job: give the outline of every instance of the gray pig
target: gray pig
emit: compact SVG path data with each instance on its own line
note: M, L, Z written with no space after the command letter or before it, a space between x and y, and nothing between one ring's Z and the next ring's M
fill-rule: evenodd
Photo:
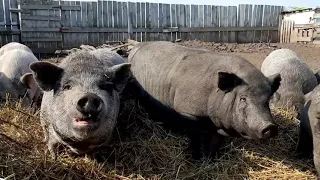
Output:
M299 138L298 147L298 152L302 153L303 156L309 156L313 154L314 165L315 165L318 175L320 175L320 126L319 122L320 115L319 117L320 111L320 86L317 86L315 89L306 95L306 101L304 107L301 108L299 112L300 126Z
M56 156L56 150L59 145L65 145L77 154L84 154L107 142L110 138L116 124L120 106L119 95L125 86L128 79L131 77L130 64L126 63L116 64L117 58L111 54L108 59L99 59L92 53L80 51L69 55L63 60L59 66L46 62L40 62L32 63L30 67L37 82L44 91L40 117L45 136L43 140L47 141L49 151L54 159ZM109 51L107 53L114 53Z
M278 88L282 77L278 73L267 78L253 65L244 59L236 56L222 55L206 50L192 48L188 48L169 42L160 41L155 42L140 43L133 48L130 53L128 62L132 65L132 71L135 81L133 87L138 86L136 93L149 114L164 121L164 125L178 132L181 130L186 133L190 139L189 150L192 150L192 157L196 159L200 159L200 146L204 144L206 153L210 156L218 150L219 145L223 136L241 136L248 139L267 139L276 136L278 132L278 126L274 124L269 107L269 99ZM202 144L201 137L205 139Z
M33 62L37 62L38 60L34 55L34 54L27 51L22 50L18 49L14 49L6 52L0 57L0 71L2 74L0 78L0 98L5 100L6 96L6 92L10 94L11 98L16 99L23 98L22 102L23 106L33 105L37 106L36 102L37 102L40 97L41 100L41 90L37 85L32 75L29 65Z
M289 49L279 49L270 53L263 62L261 68L262 73L266 76L269 76L276 73L280 73L282 78L281 86L279 88L272 98L270 102L274 105L278 107L288 106L289 107L296 106L300 106L304 104L304 94L306 94L313 90L317 85L317 79L315 75L311 69L297 56L295 52Z
M6 52L14 49L18 49L23 50L28 52L33 53L26 45L21 44L17 42L11 42L5 45L0 48L0 56L4 54Z

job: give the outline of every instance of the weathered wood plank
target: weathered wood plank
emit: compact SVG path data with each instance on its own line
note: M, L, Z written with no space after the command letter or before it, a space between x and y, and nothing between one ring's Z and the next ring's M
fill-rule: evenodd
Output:
M37 15L39 16L32 15L34 16L28 15L24 15L26 16L22 16L21 19L22 20L30 20L45 21L49 21L47 20L56 21L60 21L60 17L48 16Z
M103 1L101 0L99 0L97 4L97 19L98 17L97 27L103 27L103 22L105 17L103 17ZM104 37L104 33L98 33L98 44L101 45L105 43Z
M137 27L136 26L136 10L135 3L129 2L129 16L132 27L133 28ZM131 37L130 38L134 40L136 40L136 33L133 33L132 36L130 35Z
M170 16L171 22L170 26L173 27L177 27L177 14L176 7L179 6L175 4L171 4L170 7L171 11L170 12ZM170 40L173 41L177 39L177 33L171 33L171 35Z
M238 26L241 27L245 27L246 5L242 4L240 4L238 9L239 9L238 14ZM247 32L238 32L238 41L239 43L243 43L247 42L246 33Z
M264 5L263 9L264 7L263 13L264 11L263 15L263 19L262 26L268 26L269 22L268 22L270 18L269 19L270 11L270 6L268 5ZM268 31L262 31L261 34L261 41L264 42L268 42L269 40L269 36L268 38L269 34Z
M123 22L122 11L123 7L122 6L122 2L117 2L117 18L118 16L117 21L118 19L117 27L122 28L122 20ZM123 41L123 33L118 33L118 41Z
M236 6L232 6L231 8L231 12L232 10L230 17L231 15L231 22L230 26L233 27L237 27L237 8ZM238 41L237 38L237 32L231 31L230 36L231 39L230 40L231 43L236 43Z
M185 5L181 5L180 3L179 7L179 11L177 19L178 23L177 21L178 24L176 25L180 28L182 28L186 27L186 10ZM180 38L183 40L186 40L186 33L178 33L180 34Z
M164 12L163 10L164 13L165 11L164 15L164 19L163 24L162 24L164 28L170 28L171 24L170 19L170 4L164 4L163 7ZM170 41L171 35L171 33L164 33L162 31L162 34L164 34L164 40L169 41Z
M147 28L151 28L151 16L149 12L150 12L150 5L147 1L146 3L146 7L145 11L146 11L145 23L145 27ZM149 32L148 34L146 31L145 35L145 39L146 37L145 41L151 41L151 37Z
M137 28L139 27L140 29L141 25L141 9L140 2L136 2L135 4L136 16L136 26L133 28ZM136 41L141 42L141 33L136 33Z
M93 6L93 2L87 2L87 16L88 20L87 18L88 27L94 27L94 17ZM94 46L94 42L93 33L88 33L88 45Z
M62 27L70 27L71 25L70 15L70 11L61 11L61 21ZM72 46L71 35L72 34L64 34L63 37L63 46L69 47ZM69 5L69 1L61 1L61 5Z
M212 6L211 9L212 13L211 14L211 23L210 27L219 27L219 18L218 7L216 6ZM211 34L211 40L209 41L215 42L219 42L219 32L214 32L212 33Z
M81 27L88 27L88 23L87 23L88 21L87 10L88 12L87 7L88 9L87 4L87 2L83 1L81 1L81 11L82 23ZM86 32L82 33L82 44L88 44L88 33L84 33Z
M199 27L204 27L204 5L200 5L198 6L199 8L198 15ZM205 41L204 37L204 33L197 33L198 39L202 41Z
M146 3L141 3L141 28L145 28L146 26ZM146 41L146 33L142 32L141 35L141 40L142 42Z
M191 5L191 22L190 24L192 28L199 27L198 14L198 6L196 5ZM192 32L194 33L190 33L190 37L187 38L190 40L194 40L198 39L197 34L196 32Z
M117 7L117 3L116 1L112 1L112 15L113 25L112 27L116 28L118 25L118 19L117 10L118 12ZM118 41L118 33L113 33L113 36L112 41Z
M158 5L157 3L150 3L149 6L150 10L149 8L149 14L150 18L151 28L156 28L160 27L158 25L159 20L158 22L158 17L161 18L158 15L159 12ZM150 41L160 40L158 38L158 33L156 32L154 33L150 33Z
M71 47L79 47L81 44L80 45L78 41L79 37L78 39L79 34L77 33L72 33L70 36L70 41L69 39ZM71 10L70 13L70 26L73 27L77 27L77 12L78 12L80 11L75 11ZM76 1L70 1L70 5L76 5Z
M112 1L106 1L108 2L107 5L108 9L107 12L108 10L107 15L108 23L108 27L113 27L112 10L113 12L112 7ZM108 33L108 41L112 41L113 39L113 33Z
M61 8L61 10L67 10L65 11L74 10L78 11L81 10L81 6L76 6L72 5L72 6L64 4L59 7L60 6L56 4L54 5L44 5L39 4L35 5L21 5L21 9L39 10L58 9L57 10Z
M98 21L97 12L98 14L97 8L97 4L99 3L95 2L92 2L92 7L93 11L92 9L93 15L93 22L92 26L94 27L98 27ZM99 46L99 33L91 33L92 43L95 46Z
M20 15L16 12L12 12L11 9L12 8L18 8L18 5L17 0L11 0L10 3L10 8L9 10L11 13L10 12L11 16L11 24L16 23L18 24L19 22L19 16L17 15ZM20 36L18 35L12 35L12 41L15 42L19 42L20 40ZM13 30L17 30L19 29L17 25L12 25L11 28Z
M109 26L108 22L109 24L108 20L109 22L108 18L109 20L108 13L108 2L104 0L102 2L103 9L102 7L103 11L102 10L103 16L102 14L103 18L103 26L101 27L109 27L108 24ZM108 33L103 33L103 41L105 42L109 40L108 37Z
M127 28L128 26L128 3L126 2L122 2L122 9L123 13L122 13L123 15L122 28ZM125 41L127 40L129 36L128 37L128 32L126 31L127 32L123 32L123 40Z
M6 24L11 24L10 13L10 5L8 0L6 2L6 0L3 2L4 4L5 20ZM5 44L6 43L12 42L12 35L6 35L4 36L5 40ZM7 30L11 30L11 26L7 25L5 27Z
M22 38L22 42L49 42L58 41L62 41L62 38Z

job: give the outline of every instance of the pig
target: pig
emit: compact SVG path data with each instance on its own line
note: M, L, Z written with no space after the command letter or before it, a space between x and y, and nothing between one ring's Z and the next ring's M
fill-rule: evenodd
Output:
M303 105L305 101L304 96L306 94L313 90L317 85L317 79L314 73L304 61L299 58L295 52L289 49L279 49L272 52L266 57L261 66L261 71L265 76L269 76L276 73L280 73L282 78L282 82L277 92L275 93L270 102L276 107L285 107L283 106L291 107L295 107Z
M218 54L210 51L201 49L184 47L170 42L160 41L154 42L142 42L135 46L130 52L128 57L128 61L132 66L133 79L130 86L138 99L149 114L152 119L162 121L165 127L169 128L176 132L183 132L190 138L190 143L187 149L191 154L193 159L197 159L201 158L200 148L204 146L205 154L210 157L216 153L221 143L225 136L241 136L247 139L268 139L274 137L278 134L278 127L273 121L268 103L270 98L280 85L281 77L279 73L269 76L268 78L263 75L260 70L243 58L236 56Z
M0 56L4 54L6 52L14 49L18 49L23 50L28 52L33 53L31 49L30 49L25 45L21 44L17 42L11 42L5 45L0 48Z
M315 73L315 74L318 84L320 83L320 70Z
M2 87L0 90L1 91L0 96L1 100L6 98L5 94L9 93L12 99L22 99L22 105L26 107L27 106L32 106L37 107L40 105L36 103L41 99L42 93L40 89L37 85L34 79L31 71L29 65L33 62L37 62L38 60L34 55L34 54L24 50L16 49L4 52L4 54L0 56L0 72L2 73L0 79L0 87Z
M299 115L298 117L300 121L299 138L297 150L302 156L307 157L313 156L314 164L317 171L318 177L320 174L320 130L319 126L320 102L320 86L317 86L314 90L307 94L305 98L306 100L304 105L299 111Z
M91 152L105 143L109 142L117 121L120 103L119 96L129 78L131 77L130 64L123 61L119 63L116 55L111 54L115 52L105 51L105 59L101 58L93 52L80 51L71 54L64 58L59 65L55 65L48 62L33 62L30 66L37 83L44 92L40 113L41 124L45 135L44 140L47 144L51 157L56 158L58 147L62 144L76 154L81 155Z

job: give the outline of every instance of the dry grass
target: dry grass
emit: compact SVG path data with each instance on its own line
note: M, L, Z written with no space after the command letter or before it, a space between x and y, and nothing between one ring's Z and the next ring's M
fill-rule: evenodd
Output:
M45 152L46 146L42 141L43 136L40 126L38 112L34 113L29 109L23 109L17 106L8 105L0 109L0 177L11 179L115 179L316 179L312 161L299 159L294 152L298 136L298 124L293 111L278 109L274 110L274 115L280 127L280 133L277 138L264 142L250 141L239 138L229 138L221 150L222 154L214 163L204 160L197 162L185 158L183 150L187 145L186 138L177 136L164 131L156 124L150 121L140 108L132 101L125 104L125 108L121 114L114 140L108 147L103 148L99 153L95 154L96 160L90 157L73 157L64 152L55 162Z

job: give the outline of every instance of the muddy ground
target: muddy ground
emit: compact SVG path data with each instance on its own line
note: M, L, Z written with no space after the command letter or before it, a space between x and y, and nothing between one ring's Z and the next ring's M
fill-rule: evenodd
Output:
M266 56L271 52L276 49L284 48L288 48L296 52L298 56L302 58L314 71L320 70L320 45L306 44L290 44L270 43L272 44L264 43L235 44L229 43L213 43L209 42L191 41L185 41L185 42L178 43L185 46L194 47L199 47L208 49L212 50L216 52L225 53L231 53L242 57L248 60L260 69L262 63Z

